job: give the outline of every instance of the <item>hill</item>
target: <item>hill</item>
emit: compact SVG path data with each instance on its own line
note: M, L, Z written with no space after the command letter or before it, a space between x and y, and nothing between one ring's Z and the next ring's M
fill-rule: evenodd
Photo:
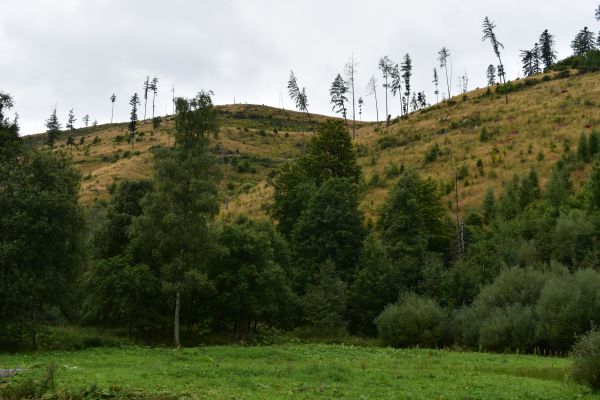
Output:
M579 136L600 127L600 89L598 73L579 74L574 71L563 71L512 82L508 105L497 90L477 89L412 114L407 118L393 120L388 128L384 123L361 122L357 131L356 146L365 181L362 208L368 217L374 217L402 167L411 167L440 182L440 186L447 195L449 207L454 205L456 175L461 210L478 207L488 186L498 190L515 174L523 174L535 167L543 186L553 165L567 152L575 151ZM222 184L223 216L243 212L253 215L264 215L272 193L268 181L283 163L301 154L315 124L330 117L312 114L310 121L305 114L258 105L219 105L222 127L219 136L211 141L210 149L223 163L224 180ZM84 176L81 188L81 200L86 205L108 198L113 185L120 180L149 178L152 173L152 148L169 145L174 127L173 117L165 117L157 130L149 121L141 124L142 137L134 145L126 144L127 123L105 125L81 129L74 132L76 146L72 150L62 144L72 155L76 166ZM582 165L575 173L574 182L580 182L586 175L586 167ZM40 145L44 135L33 135L27 139ZM65 144L66 132L58 141ZM82 136L84 143L79 145Z

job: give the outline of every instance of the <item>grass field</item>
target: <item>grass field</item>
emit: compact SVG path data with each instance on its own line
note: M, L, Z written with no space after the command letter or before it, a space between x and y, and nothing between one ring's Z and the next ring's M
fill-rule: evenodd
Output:
M164 398L167 392L180 398L203 399L324 399L333 398L358 399L600 399L600 395L571 382L568 377L569 359L513 355L493 355L481 353L458 353L428 350L399 350L356 346L291 344L265 347L203 347L178 350L163 348L144 348L134 347L90 349L76 352L46 352L38 354L0 354L0 368L22 367L27 369L15 382L31 377L38 380L43 375L47 365L53 362L58 366L56 377L56 392L84 390L95 383L101 396L108 398L122 392L135 393L146 398ZM8 385L5 379L0 387Z

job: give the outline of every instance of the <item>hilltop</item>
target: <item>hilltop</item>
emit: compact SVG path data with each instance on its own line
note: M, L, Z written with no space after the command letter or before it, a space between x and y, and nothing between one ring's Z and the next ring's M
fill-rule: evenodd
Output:
M563 70L512 82L508 105L503 96L485 88L472 91L414 113L407 118L396 119L386 128L385 123L359 122L355 142L365 181L362 208L368 217L374 217L401 169L411 167L440 182L440 186L447 195L449 208L455 200L455 177L458 173L459 204L463 210L478 207L487 188L494 187L497 191L515 174L522 174L535 167L544 186L552 166L567 151L575 151L579 135L600 128L600 121L598 73L579 74ZM239 104L218 107L221 114L221 132L210 144L211 151L223 164L224 179L222 185L223 216L243 212L256 216L265 214L271 197L270 179L283 163L300 155L316 124L331 117L304 114L265 106ZM133 146L125 142L127 124L123 123L79 129L74 132L76 144L84 136L84 144L70 149L65 145L66 132L59 139L60 146L71 152L77 169L82 172L81 201L87 205L108 198L115 183L120 180L149 178L152 173L152 148L169 145L174 127L173 117L164 117L159 129L153 129L150 121L141 124L142 137ZM579 183L587 174L583 166L575 172L574 181ZM33 135L28 140L40 144L44 135Z

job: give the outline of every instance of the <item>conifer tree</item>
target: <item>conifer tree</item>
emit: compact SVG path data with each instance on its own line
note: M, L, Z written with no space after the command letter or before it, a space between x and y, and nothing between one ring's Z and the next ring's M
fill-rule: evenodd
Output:
M379 125L378 101L377 96L377 81L375 77L376 76L372 76L369 81L367 85L367 96L374 96L375 101L376 115L376 120Z
M553 66L557 58L555 47L555 43L554 36L548 32L547 28L541 35L539 40L540 52L540 57L545 69L549 69Z
M110 98L111 104L112 104L111 113L111 124L113 123L114 111L114 105L116 101L116 95L113 93Z
M133 148L134 146L135 138L137 134L137 121L138 123L137 108L139 104L140 106L140 101L137 93L135 93L131 98L129 103L132 107L130 116L129 131L129 140Z
M146 119L146 115L147 103L148 95L150 88L150 80L148 75L143 85L144 101L144 122Z
M521 58L523 65L523 72L526 77L529 77L537 74L541 72L540 63L540 48L536 42L533 49L529 50L521 50Z
M590 159L595 157L598 153L600 150L600 137L597 131L592 131L589 136L588 145L588 151Z
M490 64L487 69L486 76L487 74L488 86L491 86L495 84L496 82L496 69L493 64Z
M483 215L485 223L489 224L494 218L496 213L495 194L494 190L491 186L486 192L484 199L482 209L483 207Z
M384 82L383 86L385 89L386 96L385 97L386 113L385 117L386 121L386 126L389 125L388 97L388 88L390 88L390 84L389 80L391 77L394 65L394 63L386 56L385 56L379 60L379 69L381 70Z
M435 88L434 94L436 95L436 103L440 102L439 101L439 78L437 70L437 68L434 68L433 71L433 79L432 83L434 84Z
M501 48L504 48L503 44L498 41L494 30L496 26L493 22L492 23L486 15L483 24L483 41L489 40L491 43L495 54L498 59L499 63L498 75L499 79L502 83L506 84L505 70L502 61L500 51ZM505 92L505 100L508 105L508 96Z
M402 79L399 68L398 64L394 64L391 70L390 75L392 79L390 86L391 91L393 96L398 95L401 107L400 114L402 117L403 113L402 107L403 103L402 84Z
M155 101L158 87L157 86L158 82L158 78L155 76L152 80L149 87L153 94L152 103L152 119L154 119L155 111Z
M452 71L448 75L448 61L451 60L451 53L446 47L442 47L442 48L438 53L438 60L440 64L440 68L445 70L446 79L447 83L447 91L448 99L452 98L451 97L451 87L450 83L452 79Z
M402 76L404 84L405 106L405 115L408 111L408 103L411 93L411 87L412 65L412 61L410 55L406 54L404 57L401 67Z
M583 27L585 28L579 32L574 39L571 44L571 48L572 48L575 56L583 56L587 53L592 50L596 50L596 40L595 36L593 32L589 31L587 27Z
M288 81L288 92L290 97L295 104L297 109L301 112L306 112L306 113L310 122L310 115L308 111L308 103L307 96L305 88L299 89L296 78L293 72L294 71L290 71L290 77Z
M346 104L349 99L345 96L348 92L348 88L347 84L342 77L339 73L331 84L330 91L331 102L333 106L332 110L337 113L341 113L345 121L347 130L348 130L347 113Z
M423 108L427 107L427 101L425 92L424 91L422 92L417 93L417 99L419 106L419 108Z
M52 112L50 116L46 121L47 135L47 143L52 151L54 144L56 139L60 133L61 126L58 120L56 106Z
M70 110L68 114L68 121L65 127L71 131L72 131L75 129L74 124L76 120L73 109L70 109Z
M89 124L90 117L89 114L86 114L82 119L83 123L84 121L84 126L87 128Z

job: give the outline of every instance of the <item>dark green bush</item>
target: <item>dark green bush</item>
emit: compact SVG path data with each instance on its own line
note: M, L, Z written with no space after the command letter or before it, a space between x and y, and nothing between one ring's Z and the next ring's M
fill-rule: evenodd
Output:
M378 144L381 150L387 149L388 148L392 148L400 146L400 141L397 137L391 136L383 136L378 139Z
M573 346L573 362L571 370L571 377L577 382L588 386L595 390L600 390L600 331L593 327L588 333L578 339L577 343Z
M380 338L385 345L396 347L418 346L434 348L444 344L447 338L446 331L447 318L444 310L432 299L410 293L403 295L397 304L388 305L375 321Z

